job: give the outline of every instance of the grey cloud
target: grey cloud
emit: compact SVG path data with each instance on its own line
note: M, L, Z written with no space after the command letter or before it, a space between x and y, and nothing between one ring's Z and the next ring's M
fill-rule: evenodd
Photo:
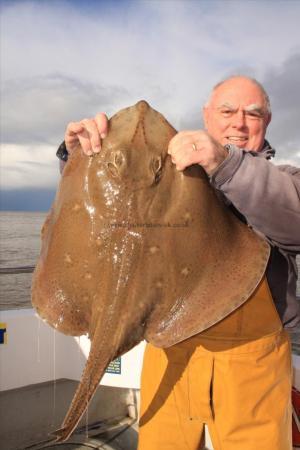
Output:
M300 111L300 93L299 84L300 62L300 52L291 56L284 62L280 68L269 68L266 73L263 82L270 97L273 114L268 135L272 143L278 150L279 158L294 159L296 164L300 162L300 129L299 125ZM299 155L295 155L298 151Z
M299 125L296 121L299 116L299 90L296 86L296 75L299 70L299 56L295 53L299 39L298 15L300 3L291 1L279 2L260 1L246 2L229 1L193 2L170 1L166 2L136 1L127 3L120 15L120 5L106 7L107 2L98 2L86 11L84 7L73 7L71 2L7 2L7 7L3 8L3 50L2 54L3 76L3 94L2 141L7 143L36 144L46 143L56 146L62 140L67 122L94 115L99 109L111 114L144 98L156 109L163 113L177 129L191 129L202 127L201 108L207 97L211 86L227 75L239 72L258 77L270 92L274 115L269 134L270 142L278 148L281 157L298 161L296 154L300 147ZM274 26L280 20L280 31ZM285 61L292 51L294 55ZM20 79L12 79L19 73ZM292 28L294 37L289 33Z
M123 87L113 86L104 86L82 81L59 74L52 75L6 81L2 86L2 98L3 104L1 121L2 127L1 139L3 143L28 144L39 143L58 144L63 138L65 127L68 122L92 116L100 110L105 110L108 114L112 111L118 109L118 104L130 96Z

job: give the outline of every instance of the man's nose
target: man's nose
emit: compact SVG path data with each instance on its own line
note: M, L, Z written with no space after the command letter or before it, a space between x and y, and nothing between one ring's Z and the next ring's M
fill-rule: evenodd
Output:
M245 116L244 111L240 110L235 113L232 118L233 119L232 126L233 126L238 129L243 128L245 125Z

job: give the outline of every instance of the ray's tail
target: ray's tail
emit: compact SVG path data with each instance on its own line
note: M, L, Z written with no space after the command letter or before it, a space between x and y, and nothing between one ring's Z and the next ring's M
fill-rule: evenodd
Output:
M114 358L117 353L118 347L117 345L112 345L112 343L108 336L103 334L103 325L98 323L94 334L88 359L79 384L69 409L62 424L61 428L52 433L56 438L55 442L62 442L68 439L76 427L87 408L88 404L96 390L103 375L108 365ZM102 345L98 345L100 341Z

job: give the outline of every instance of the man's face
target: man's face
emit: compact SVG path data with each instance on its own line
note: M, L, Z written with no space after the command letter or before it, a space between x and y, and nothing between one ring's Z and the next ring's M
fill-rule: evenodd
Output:
M213 92L210 102L204 109L204 121L208 133L222 145L231 144L243 149L255 151L260 151L263 147L266 130L271 119L271 115L267 110L266 104L264 96L259 87L249 80L242 77L237 77L226 81Z

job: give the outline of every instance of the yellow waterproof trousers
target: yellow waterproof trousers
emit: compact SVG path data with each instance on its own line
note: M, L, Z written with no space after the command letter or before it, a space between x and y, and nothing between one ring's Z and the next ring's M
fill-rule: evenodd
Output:
M141 384L141 412L138 450L198 450L202 448L203 426L207 424L212 441L215 450L292 450L291 427L291 386L292 370L289 338L283 330L265 278L248 301L229 316L207 330L167 349L160 349L148 344L145 353Z

